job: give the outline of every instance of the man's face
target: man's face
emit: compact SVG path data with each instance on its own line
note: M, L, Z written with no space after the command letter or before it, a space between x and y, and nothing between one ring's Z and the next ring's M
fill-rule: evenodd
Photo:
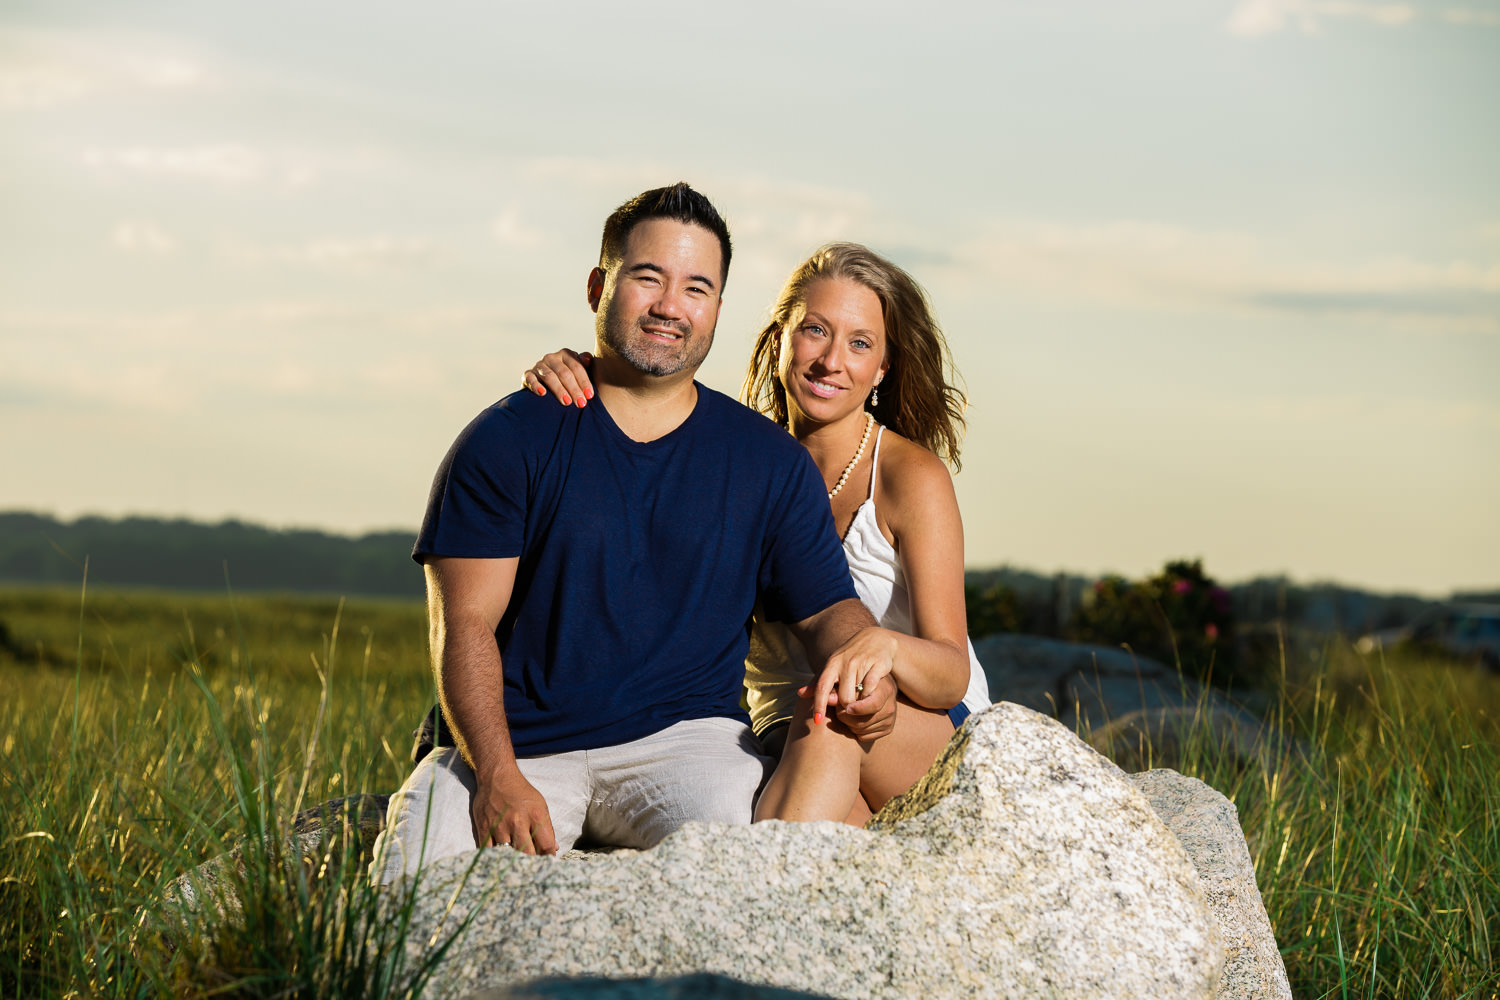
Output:
M721 251L718 239L704 228L667 219L651 219L636 225L628 235L622 260L607 274L596 268L589 279L589 300L596 313L596 332L601 348L615 354L646 375L667 376L698 369L711 346L722 294Z

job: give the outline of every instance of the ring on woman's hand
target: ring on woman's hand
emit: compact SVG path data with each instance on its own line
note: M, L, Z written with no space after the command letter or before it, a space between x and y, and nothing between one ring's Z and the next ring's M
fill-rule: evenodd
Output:
M863 694L865 687L862 682L857 684L855 689L857 694Z

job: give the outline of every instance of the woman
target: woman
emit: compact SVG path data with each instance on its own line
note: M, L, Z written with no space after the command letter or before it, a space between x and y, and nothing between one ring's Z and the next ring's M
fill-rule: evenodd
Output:
M813 716L814 691L826 698L842 680L830 669L815 677L800 646L784 625L756 619L747 660L746 689L754 730L781 763L756 804L756 819L834 819L860 825L891 798L905 791L926 771L968 712L989 704L984 674L967 640L964 613L962 524L945 460L958 468L964 394L947 381L946 346L922 289L905 271L861 245L838 242L821 248L790 275L769 322L756 339L742 394L745 401L787 428L807 449L824 475L835 524L843 540L857 592L883 627L900 633L893 674L900 693L893 732L865 746L837 721ZM551 354L525 375L527 387L581 405L592 393L584 365L589 355Z

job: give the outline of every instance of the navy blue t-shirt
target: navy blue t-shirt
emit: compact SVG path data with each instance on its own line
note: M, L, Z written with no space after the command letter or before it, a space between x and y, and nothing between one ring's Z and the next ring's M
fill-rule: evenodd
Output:
M856 598L820 474L805 449L771 420L700 384L695 409L683 424L662 438L642 444L624 435L599 401L581 410L519 390L484 411L461 433L437 472L414 556L520 557L510 603L496 632L503 665L505 707L515 751L527 756L621 744L697 717L746 717L740 704L749 622L758 595L770 619L800 621L846 598Z

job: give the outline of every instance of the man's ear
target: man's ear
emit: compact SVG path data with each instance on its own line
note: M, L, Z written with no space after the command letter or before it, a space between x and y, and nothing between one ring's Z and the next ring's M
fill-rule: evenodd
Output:
M597 312L601 301L606 277L605 270L595 266L590 272L587 282L587 298L592 311Z

